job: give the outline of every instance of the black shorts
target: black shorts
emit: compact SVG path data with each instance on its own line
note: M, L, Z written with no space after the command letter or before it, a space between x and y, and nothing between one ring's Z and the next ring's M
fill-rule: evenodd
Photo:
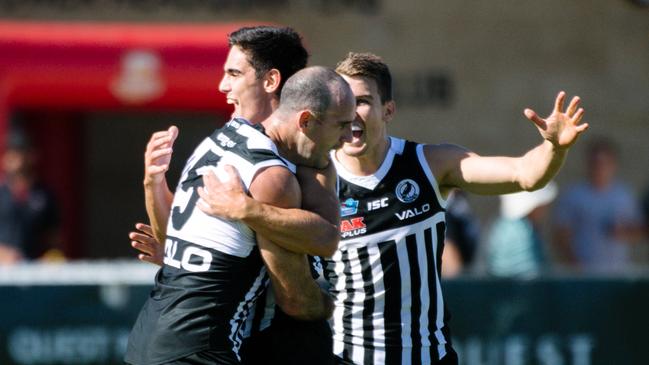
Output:
M164 364L167 365L237 365L242 364L231 351L215 351L207 350L199 352L190 355Z
M451 348L447 346L447 353L443 359L437 361L432 363L436 365L458 365L458 357L456 352ZM339 357L335 355L335 365L357 365L352 362ZM389 363L385 365L390 365Z
M304 321L293 319L277 310L271 326L267 329L253 336L245 341L241 351L243 363L247 365L271 365L275 364L290 365L334 365L333 344L331 328L326 320L314 321Z

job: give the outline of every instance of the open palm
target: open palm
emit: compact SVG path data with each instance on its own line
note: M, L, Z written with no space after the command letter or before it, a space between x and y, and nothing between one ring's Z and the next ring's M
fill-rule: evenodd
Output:
M581 133L582 133L589 127L588 123L581 123L584 113L584 108L579 108L580 98L577 96L573 97L565 112L563 110L566 97L566 93L562 90L556 97L554 109L550 115L544 119L539 117L537 113L530 109L525 109L524 113L528 119L534 122L543 137L557 147L562 148L567 148L574 144Z

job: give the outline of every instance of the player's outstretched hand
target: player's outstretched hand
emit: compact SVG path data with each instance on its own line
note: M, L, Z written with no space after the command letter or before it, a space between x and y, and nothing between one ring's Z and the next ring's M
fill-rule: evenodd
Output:
M204 187L199 187L197 191L200 197L196 205L205 213L212 216L232 220L240 220L245 217L247 199L248 197L245 191L238 173L234 167L230 165L224 165L218 177L212 169L203 175L203 179Z
M164 254L164 248L163 244L159 243L153 235L151 226L143 223L138 223L135 225L136 231L129 232L129 237L131 240L131 245L141 253L137 255L139 260L162 266Z
M164 176L169 167L173 150L173 145L178 135L179 131L177 127L172 125L166 130L153 133L146 147L144 159L145 163L145 182L155 184L164 181Z
M568 148L574 144L581 133L582 133L589 127L588 123L581 123L584 113L584 108L579 108L580 98L577 96L573 97L565 112L564 109L564 104L566 97L566 93L562 90L556 97L554 109L550 115L544 119L540 118L537 113L528 108L524 110L524 115L536 125L544 139L548 140L555 146L559 148Z

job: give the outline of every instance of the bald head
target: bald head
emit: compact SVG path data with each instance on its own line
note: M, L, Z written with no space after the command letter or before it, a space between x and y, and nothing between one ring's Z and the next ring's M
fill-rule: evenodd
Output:
M338 108L355 99L347 83L343 78L332 69L320 66L313 66L301 70L292 76L287 80L281 93L279 110L285 113L296 112L302 110L310 110L314 115L318 119L324 118L325 114L332 108Z

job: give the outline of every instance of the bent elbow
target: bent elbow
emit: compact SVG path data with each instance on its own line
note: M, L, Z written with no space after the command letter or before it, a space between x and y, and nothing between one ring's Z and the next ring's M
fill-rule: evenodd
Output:
M333 228L327 231L319 241L319 245L317 243L318 251L315 255L325 257L329 257L333 256L338 248L340 237L337 227L333 225Z
M317 303L305 301L303 296L295 296L291 298L288 296L276 297L276 303L286 315L298 320L310 321L327 319L331 317L333 313L333 302L331 298L323 296L324 302Z
M286 297L284 300L280 300L276 299L277 304L285 314L295 319L302 320L313 320L322 319L318 317L320 316L315 316L312 309L302 303L298 300L292 300Z

